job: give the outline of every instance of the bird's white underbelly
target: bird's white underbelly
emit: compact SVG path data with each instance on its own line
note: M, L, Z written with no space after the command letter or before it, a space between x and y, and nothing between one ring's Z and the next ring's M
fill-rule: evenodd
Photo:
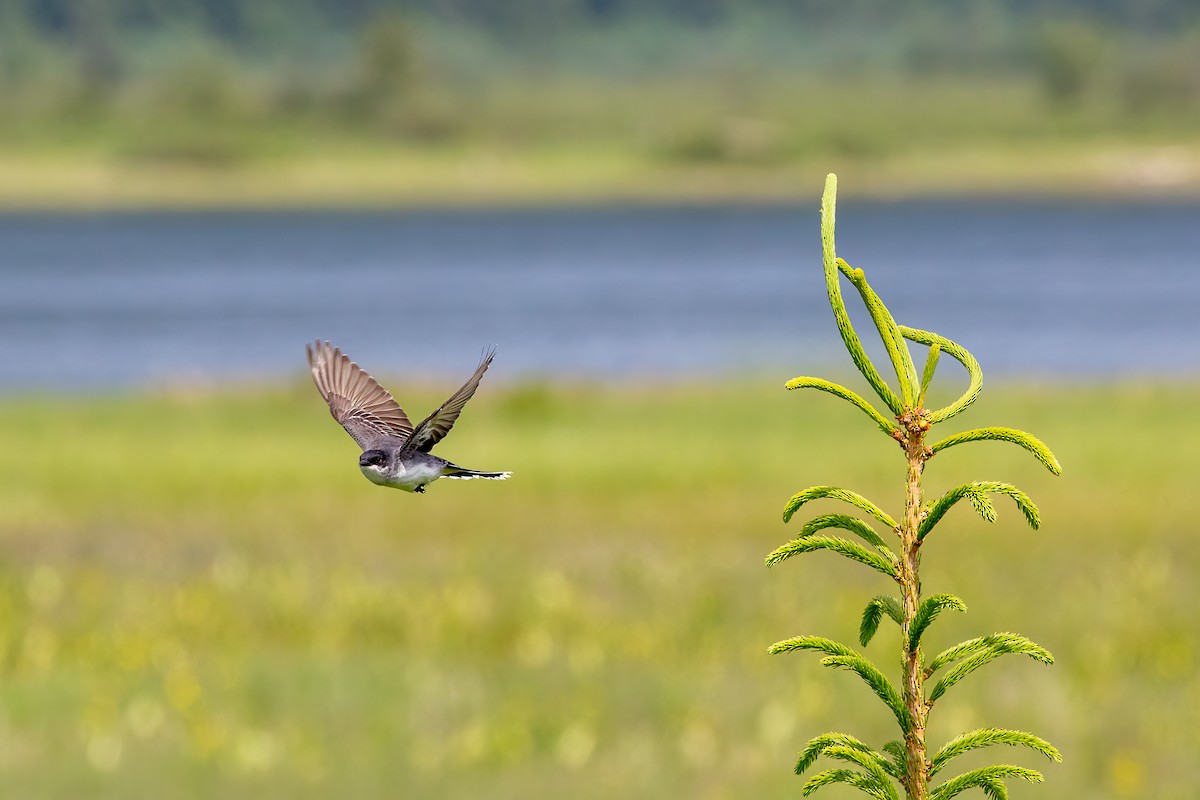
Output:
M442 469L440 465L419 463L406 468L402 466L395 475L385 475L377 471L366 469L362 470L365 476L374 483L413 492L420 486L428 484L441 477Z

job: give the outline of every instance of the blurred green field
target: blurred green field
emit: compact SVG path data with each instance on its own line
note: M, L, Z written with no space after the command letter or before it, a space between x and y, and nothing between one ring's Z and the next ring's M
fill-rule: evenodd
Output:
M50 798L371 797L472 798L734 798L799 796L800 781L789 773L795 754L811 735L835 728L879 743L892 736L890 714L852 675L823 670L813 656L768 657L769 643L803 632L854 642L861 606L888 587L876 574L828 554L812 554L767 571L762 557L789 536L778 515L792 491L828 482L861 491L894 512L903 492L902 454L856 410L825 395L785 393L780 379L651 386L486 385L439 452L468 466L515 471L509 483L442 481L421 497L373 487L356 472L356 450L307 384L239 390L184 389L96 399L23 398L0 401L0 658L0 764L6 796ZM933 493L976 478L1015 482L1039 502L1045 527L1032 533L1009 504L993 527L958 508L930 542L924 561L925 591L958 593L971 611L939 620L928 639L935 647L994 630L1020 631L1055 652L1055 667L1010 657L971 677L937 706L929 734L935 743L971 727L997 725L1033 730L1063 750L1064 764L1039 763L1025 753L994 752L1046 771L1045 786L1013 786L1014 796L1050 798L1194 798L1200 730L1195 574L1200 562L1192 497L1200 430L1190 385L1144 386L987 387L960 427L1001 424L1029 429L1055 448L1066 474L1055 479L1020 449L993 442L954 448L931 461L926 484ZM881 635L866 650L885 670L894 667L895 636ZM442 390L403 390L413 412L433 407Z

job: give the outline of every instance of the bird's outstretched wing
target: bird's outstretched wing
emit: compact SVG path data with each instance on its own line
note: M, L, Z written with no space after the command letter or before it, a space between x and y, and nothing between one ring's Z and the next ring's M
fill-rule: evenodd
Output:
M418 425L404 446L405 450L427 452L448 434L466 404L470 400L494 357L496 352L494 347L483 359L469 380L436 410Z
M384 438L398 437L404 439L413 435L413 426L403 410L383 387L364 370L328 342L318 341L306 346L309 364L318 390L328 404L333 417L365 451Z

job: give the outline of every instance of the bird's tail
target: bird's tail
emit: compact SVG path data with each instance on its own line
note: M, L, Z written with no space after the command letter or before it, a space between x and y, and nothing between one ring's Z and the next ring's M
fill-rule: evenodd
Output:
M452 464L448 464L443 473L442 477L457 479L470 479L479 478L495 480L506 480L511 476L512 472L493 472L473 470L460 467Z

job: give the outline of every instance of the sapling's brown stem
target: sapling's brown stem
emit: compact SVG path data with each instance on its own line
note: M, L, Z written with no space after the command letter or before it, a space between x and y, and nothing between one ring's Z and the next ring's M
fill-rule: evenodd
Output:
M903 783L909 800L925 800L929 781L925 731L927 708L924 695L924 673L919 643L912 643L910 631L920 603L920 543L918 537L923 501L921 481L924 464L930 453L924 442L926 433L930 427L923 408L904 413L899 419L904 435L902 442L908 461L905 503L905 512L900 526L901 548L899 579L901 588L903 613L902 640L904 649L903 668L903 700L911 722L906 737L907 769Z

